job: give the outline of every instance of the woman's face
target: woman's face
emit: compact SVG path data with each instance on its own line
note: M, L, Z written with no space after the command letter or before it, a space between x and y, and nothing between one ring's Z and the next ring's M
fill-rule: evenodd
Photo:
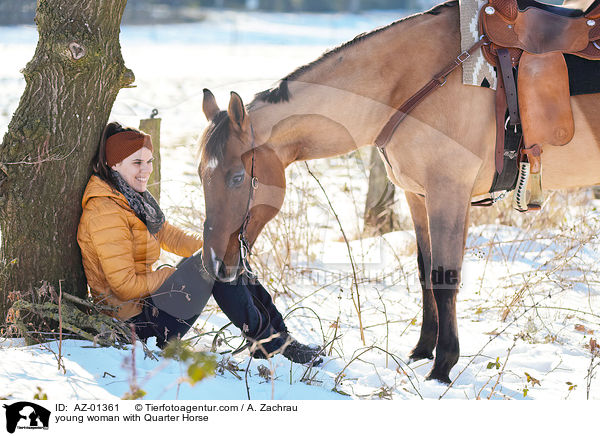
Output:
M112 169L118 172L131 187L138 192L142 192L146 191L149 177L153 170L153 156L151 151L147 147L143 147L126 158L122 161L112 166Z

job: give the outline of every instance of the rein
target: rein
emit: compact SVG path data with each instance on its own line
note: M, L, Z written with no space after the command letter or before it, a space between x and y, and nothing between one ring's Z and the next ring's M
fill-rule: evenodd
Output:
M258 178L254 175L255 165L255 138L253 126L250 124L252 142L251 143L252 153L251 166L251 170L250 174L251 178L249 193L244 219L238 235L238 240L240 243L240 257L243 268L248 274L254 276L254 272L252 271L248 262L248 257L251 253L251 248L247 238L247 228L250 217L250 207L254 196L254 192L258 186Z

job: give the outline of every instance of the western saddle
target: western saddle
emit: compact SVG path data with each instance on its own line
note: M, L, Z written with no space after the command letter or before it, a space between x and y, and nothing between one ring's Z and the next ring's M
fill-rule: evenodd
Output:
M550 5L532 0L489 0L480 11L479 24L480 36L490 42L482 46L483 55L489 63L497 68L498 80L496 95L496 169L499 174L502 170L506 114L508 109L508 124L516 129L519 124L524 135L521 150L522 158L513 204L518 211L539 210L543 201L541 185L541 159L542 147L546 145L562 146L570 142L574 134L574 123L570 100L569 79L564 54L571 54L590 60L600 60L600 0L579 0L585 5L576 8ZM514 67L518 72L516 81L514 77Z
M397 108L380 131L374 142L389 165L386 148L400 124L416 106L432 92L446 83L446 78L480 48L488 62L498 69L498 82L496 96L496 140L495 163L497 176L503 173L505 135L509 124L517 132L522 130L521 159L513 201L513 205L518 211L539 210L543 202L541 183L541 154L543 145L564 145L571 141L574 134L574 123L570 101L569 75L564 54L568 54L591 60L600 60L600 0L568 0L564 6L555 6L531 0L490 0L480 9L479 20L480 40L448 64L425 85ZM471 203L480 206L489 206L495 202L494 197ZM518 79L514 75L515 67L518 72Z

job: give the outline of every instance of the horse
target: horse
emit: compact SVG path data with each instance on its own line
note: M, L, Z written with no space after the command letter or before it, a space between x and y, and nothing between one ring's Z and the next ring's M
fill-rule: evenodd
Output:
M286 189L285 168L293 162L338 156L373 144L380 130L396 109L460 53L459 10L457 1L450 1L357 37L286 76L274 88L259 92L246 107L239 95L232 91L227 110L220 110L213 94L205 88L203 98L203 111L209 122L200 140L201 153L198 170L205 196L206 215L202 260L206 271L218 281L234 281L247 266L247 255L266 223L277 214L283 203ZM423 313L419 340L410 353L411 360L435 359L427 379L450 383L450 371L460 358L456 311L456 298L459 286L472 197L488 193L494 176L495 118L493 89L463 85L460 74L456 72L447 77L447 83L426 98L400 125L387 146L384 158L387 174L391 181L405 192L416 234L417 260L422 291ZM576 129L572 142L563 147L544 147L543 188L548 190L589 186L600 182L600 93L571 97Z

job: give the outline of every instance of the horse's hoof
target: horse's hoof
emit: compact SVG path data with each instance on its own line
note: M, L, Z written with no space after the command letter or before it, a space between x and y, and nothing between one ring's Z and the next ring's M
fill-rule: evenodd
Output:
M448 385L451 383L451 379L450 379L448 374L440 374L436 372L434 368L426 377L426 380L434 380L446 385Z
M427 351L415 349L409 354L409 362L415 362L423 359L432 360L434 357L432 353Z

